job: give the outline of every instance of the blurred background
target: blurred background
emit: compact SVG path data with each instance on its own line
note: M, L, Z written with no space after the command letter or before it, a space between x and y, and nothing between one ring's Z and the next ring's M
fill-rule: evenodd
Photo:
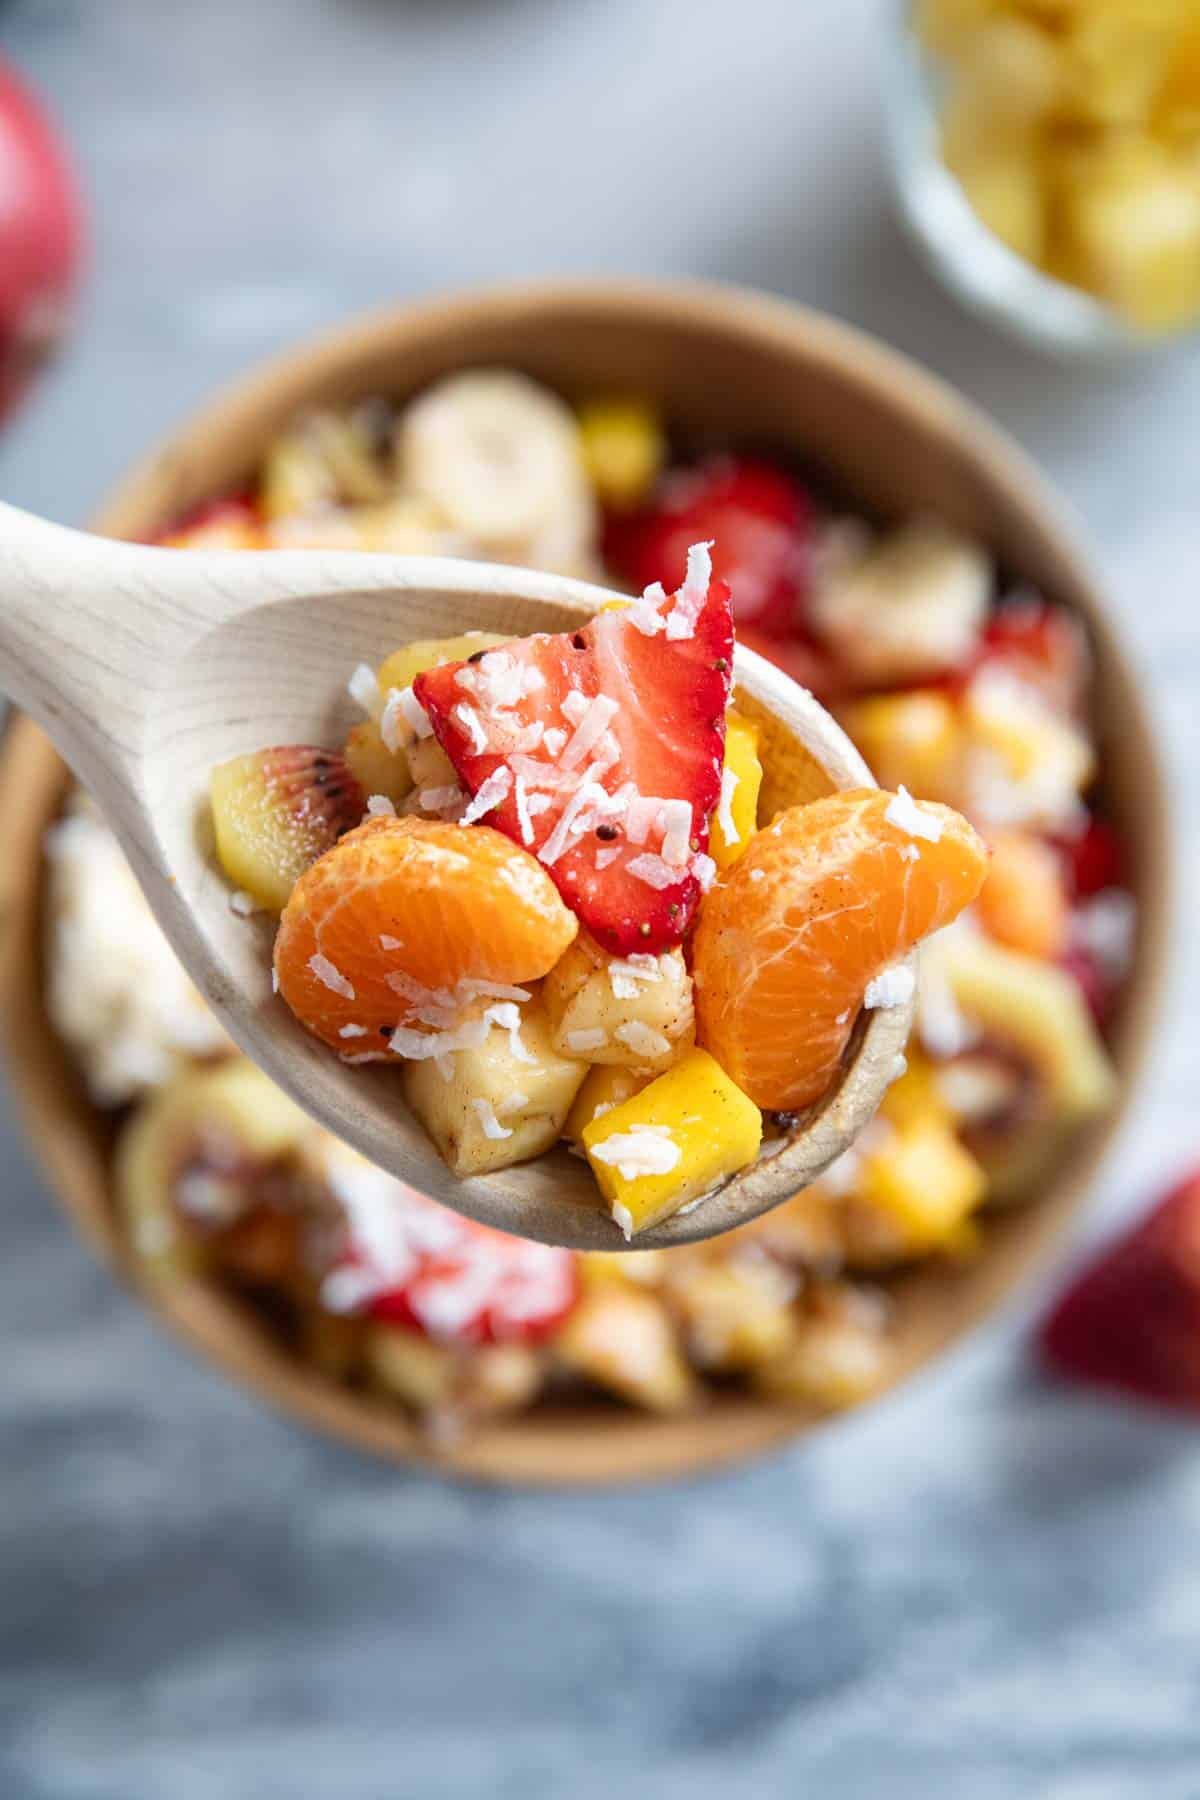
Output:
M682 1484L564 1495L485 1490L367 1461L275 1418L183 1353L98 1270L51 1204L10 1118L4 1117L5 1255L0 1261L0 1658L0 1791L16 1800L452 1795L765 1794L1051 1796L1056 1800L1200 1794L1200 1467L1187 1423L1049 1384L1031 1371L1025 1339L1065 1261L981 1334L895 1397L756 1467ZM894 11L881 0L695 7L678 0L116 0L0 0L0 51L42 95L82 185L90 246L77 320L57 360L0 436L0 491L8 501L77 524L136 455L222 380L355 309L482 280L563 272L702 276L761 287L863 326L946 377L1018 438L1082 516L1151 700L1175 780L1184 919L1191 917L1200 808L1195 606L1195 422L1200 413L1200 348L1186 337L1149 352L1079 362L1032 348L973 317L934 275L896 220L882 101ZM1184 931L1154 1066L1089 1213L1085 1240L1131 1215L1195 1157L1200 946Z

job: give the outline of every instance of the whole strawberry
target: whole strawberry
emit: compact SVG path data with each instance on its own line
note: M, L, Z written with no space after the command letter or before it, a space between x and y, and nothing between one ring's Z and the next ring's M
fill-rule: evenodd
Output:
M65 329L78 272L82 231L76 190L55 133L37 100L8 64L0 58L0 419L12 409Z
M1132 1393L1160 1403L1200 1412L1200 1174L1198 1170L1177 1186L1145 1218L1103 1252L1064 1293L1042 1327L1039 1342L1043 1359L1058 1372L1092 1384Z

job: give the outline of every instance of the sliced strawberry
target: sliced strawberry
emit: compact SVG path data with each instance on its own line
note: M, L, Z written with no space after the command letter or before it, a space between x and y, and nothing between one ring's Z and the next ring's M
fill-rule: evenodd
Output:
M1037 599L1014 600L997 608L984 629L979 661L1001 661L1041 693L1054 708L1073 714L1083 703L1091 671L1091 656L1084 628L1078 619L1063 608Z
M740 643L775 664L799 684L827 703L845 693L847 683L833 658L806 633L798 631L786 637L773 637L753 626L739 626L737 634Z
M689 561L688 577L675 596L649 594L625 609L605 611L573 633L534 636L419 675L413 688L464 787L474 796L463 823L484 819L532 851L546 865L564 900L597 940L613 954L664 950L682 939L713 869L706 856L710 819L720 795L726 712L731 687L733 632L729 589L709 576L707 553L698 545Z
M1059 842L1075 899L1083 900L1093 897L1106 889L1123 886L1126 874L1127 858L1124 840L1114 827L1104 819L1092 818L1079 836Z
M347 1206L344 1251L322 1285L322 1299L332 1310L362 1313L382 1322L417 1330L441 1342L463 1344L533 1342L552 1332L575 1305L579 1292L578 1256L568 1250L509 1236L452 1213L401 1183L387 1181L366 1214L360 1215L353 1204Z
M612 569L638 591L658 581L670 591L683 583L688 547L700 541L714 540L713 575L729 583L733 593L735 617L771 634L784 635L801 622L811 576L813 509L807 492L782 470L754 459L722 457L667 477L646 507L633 514L614 514L605 527L605 557Z
M1064 1294L1041 1329L1040 1346L1047 1363L1070 1377L1200 1412L1200 1175L1198 1171L1178 1186L1144 1219L1103 1253Z

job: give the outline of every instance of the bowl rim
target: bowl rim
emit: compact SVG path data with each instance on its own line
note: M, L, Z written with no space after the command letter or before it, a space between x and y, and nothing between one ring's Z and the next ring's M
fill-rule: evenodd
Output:
M1146 795L1136 974L1120 1025L1120 1096L1108 1116L1082 1131L1042 1199L1026 1211L1017 1252L979 1258L968 1303L943 1307L946 1319L927 1344L901 1359L881 1395L945 1356L1031 1276L1077 1219L1095 1172L1129 1112L1164 992L1173 917L1173 848L1165 774L1139 679L1076 525L1039 470L1008 434L936 376L858 329L790 302L726 283L576 279L498 284L377 308L296 344L220 387L137 462L92 515L91 528L119 538L145 535L147 518L166 519L172 495L194 482L194 459L205 440L255 436L354 375L423 342L450 344L465 326L518 324L534 316L706 329L796 363L820 362L847 388L934 432L1031 527L1061 565L1117 688L1122 728L1136 748ZM475 1429L454 1445L431 1445L396 1407L345 1387L289 1354L202 1281L156 1291L139 1274L112 1217L108 1167L86 1145L78 1083L41 1002L42 834L67 787L67 773L36 726L17 717L0 751L0 819L23 821L0 881L0 1031L19 1117L56 1199L90 1245L192 1349L277 1409L356 1448L457 1476L521 1485L592 1485L683 1476L749 1459L831 1419L743 1392L686 1418L660 1419L626 1408L548 1407Z

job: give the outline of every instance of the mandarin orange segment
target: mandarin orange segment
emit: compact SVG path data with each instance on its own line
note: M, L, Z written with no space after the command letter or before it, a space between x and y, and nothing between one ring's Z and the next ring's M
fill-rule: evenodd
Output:
M398 1026L450 1030L453 1020L506 997L492 991L537 980L551 969L575 936L579 926L543 869L527 852L497 831L417 818L375 817L346 835L299 878L282 915L273 956L280 994L309 1031L345 1056L388 1052L389 1035Z
M791 809L756 836L701 909L693 947L699 1039L743 1091L762 1108L787 1111L813 1102L825 1091L839 1064L869 984L925 936L952 921L979 893L987 869L987 850L964 818L943 805L921 804L877 790L852 790Z

